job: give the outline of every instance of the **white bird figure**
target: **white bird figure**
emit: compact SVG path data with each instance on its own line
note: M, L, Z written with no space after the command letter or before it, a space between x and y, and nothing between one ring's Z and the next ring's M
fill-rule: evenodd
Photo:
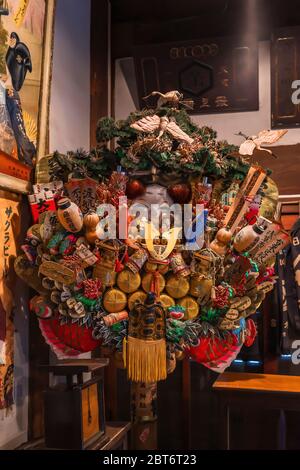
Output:
M247 138L240 146L239 151L240 155L253 155L254 149L267 152L276 157L270 149L262 148L261 145L270 145L276 142L286 134L288 130L264 130L254 136L248 137L241 133L237 134Z
M167 116L159 117L157 114L152 116L147 116L137 121L131 125L132 128L140 132L151 133L159 129L158 140L166 132L170 134L175 139L179 141L184 142L191 144L193 143L193 139L189 136L178 126L174 120L170 120Z

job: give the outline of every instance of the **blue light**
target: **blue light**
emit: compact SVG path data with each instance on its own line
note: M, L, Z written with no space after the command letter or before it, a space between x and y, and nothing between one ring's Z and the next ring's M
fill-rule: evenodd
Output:
M261 363L261 361L251 360L247 361L248 364L255 365L260 365Z
M237 364L238 363L244 363L244 361L240 359L235 359L237 360L232 361Z
M281 357L283 359L290 359L291 358L291 354L282 354Z

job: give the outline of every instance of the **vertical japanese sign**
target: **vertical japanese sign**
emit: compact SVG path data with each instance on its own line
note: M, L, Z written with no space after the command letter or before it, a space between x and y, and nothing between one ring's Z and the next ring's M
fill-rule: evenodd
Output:
M0 191L0 414L9 412L13 404L13 382L14 360L14 337L13 306L15 293L11 290L14 283L14 277L13 262L17 252L17 243L20 227L20 214L19 216L20 202L18 196L4 191Z

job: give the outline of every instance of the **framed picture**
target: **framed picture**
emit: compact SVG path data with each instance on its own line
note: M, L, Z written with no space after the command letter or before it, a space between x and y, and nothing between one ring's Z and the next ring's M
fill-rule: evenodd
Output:
M49 109L52 66L53 40L55 9L55 0L0 0L0 188L6 190L27 194L31 189L31 183L36 163L48 152Z

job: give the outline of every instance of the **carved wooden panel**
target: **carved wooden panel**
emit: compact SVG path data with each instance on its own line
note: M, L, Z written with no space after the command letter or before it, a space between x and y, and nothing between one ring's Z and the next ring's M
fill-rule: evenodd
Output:
M271 102L272 128L289 127L296 127L300 126L300 106L292 103L292 92L293 94L292 83L295 80L300 80L300 27L288 28L277 30L273 35L271 49L271 81L272 97Z
M227 37L225 38L214 38L172 43L138 46L134 48L134 54L140 106L144 108L145 102L142 98L155 90L162 92L173 90L178 90L183 93L185 98L190 98L194 100L194 113L201 114L258 110L258 58L257 43L246 44L236 37Z

